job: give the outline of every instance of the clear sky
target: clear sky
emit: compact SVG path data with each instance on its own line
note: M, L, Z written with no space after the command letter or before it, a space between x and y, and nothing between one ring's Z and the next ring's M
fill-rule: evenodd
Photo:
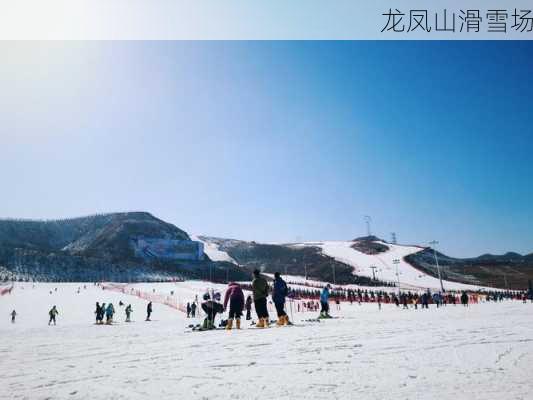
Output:
M106 42L8 43L0 43L0 181L0 215L4 217L57 218L112 211L145 210L192 233L260 241L329 240L350 239L365 234L364 214L372 217L372 232L386 239L395 231L400 243L424 244L433 239L440 240L439 250L454 256L473 256L488 252L533 252L533 42Z

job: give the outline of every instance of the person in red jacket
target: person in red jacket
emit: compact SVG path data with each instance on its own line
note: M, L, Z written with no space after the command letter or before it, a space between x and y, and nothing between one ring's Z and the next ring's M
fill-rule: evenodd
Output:
M235 282L229 283L228 288L225 294L224 303L224 310L226 310L229 301L229 314L226 329L231 331L233 324L233 320L236 319L236 328L240 330L240 319L242 315L244 306L244 294L239 284Z

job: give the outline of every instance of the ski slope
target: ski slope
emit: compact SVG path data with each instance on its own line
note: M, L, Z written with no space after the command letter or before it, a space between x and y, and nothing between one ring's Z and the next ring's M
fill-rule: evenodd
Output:
M125 399L274 399L347 399L358 398L382 400L391 398L472 400L529 399L533 388L529 368L533 360L533 304L508 301L501 303L480 303L467 308L454 306L424 310L403 310L385 304L380 312L375 304L352 305L344 304L331 312L341 318L318 323L304 323L313 314L303 313L292 317L299 326L262 330L250 329L247 323L241 331L186 332L185 326L191 322L180 311L154 303L153 322L143 322L146 302L135 297L104 290L92 285L74 284L16 284L13 294L0 297L0 399ZM119 299L134 307L133 323L125 323L121 308L115 326L95 326L93 313L94 301L111 301L117 306ZM185 282L180 285L151 283L135 285L143 289L166 293L170 290L185 298L200 293L211 284L203 282ZM47 311L54 303L60 311L57 326L47 326ZM9 323L9 313L14 307L19 313L16 324Z
M204 246L204 253L213 261L222 261L231 262L237 265L239 264L226 252L220 250L217 244L212 242L200 239L197 235L191 235L192 240L200 241Z
M376 278L383 281L394 282L398 282L398 276L396 272L396 266L392 261L396 259L399 260L398 269L401 290L423 290L428 288L436 290L440 290L440 283L438 279L427 274L415 268L404 260L406 256L423 250L423 248L416 246L393 245L388 243L380 242L390 248L388 251L373 255L366 254L352 248L353 241L325 241L324 242L298 243L293 246L307 246L320 247L325 255L332 257L338 261L350 265L354 267L354 273L362 276L373 277L372 266L376 267L375 272ZM448 281L443 281L445 290L477 290L482 288L477 286Z

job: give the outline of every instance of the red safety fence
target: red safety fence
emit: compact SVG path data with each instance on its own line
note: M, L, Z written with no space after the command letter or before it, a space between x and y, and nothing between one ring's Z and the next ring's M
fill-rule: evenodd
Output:
M109 290L129 295L135 296L141 299L165 305L180 311L186 313L186 305L180 302L176 296L165 295L147 292L131 287L126 284L107 283L103 283L99 285L105 290Z
M12 285L8 287L4 287L0 288L0 296L5 296L3 295L11 294L12 291L14 287L14 285Z

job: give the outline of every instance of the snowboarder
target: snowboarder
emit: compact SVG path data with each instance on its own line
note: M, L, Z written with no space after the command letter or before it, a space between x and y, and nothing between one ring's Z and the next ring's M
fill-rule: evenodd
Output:
M276 272L274 281L273 286L272 295L272 299L274 303L277 312L278 318L276 325L280 326L287 325L290 323L287 315L284 309L286 296L288 295L288 288L286 283L281 277L279 272Z
M14 309L11 313L11 322L14 323L15 323L15 319L17 314L15 310Z
M246 310L246 320L251 320L251 307L253 302L252 300L252 296L249 295L246 300L245 306Z
M125 308L126 318L125 322L131 322L131 319L130 319L132 311L133 311L131 305L132 304L127 304L129 305Z
M268 283L265 278L260 275L260 271L256 269L253 273L254 277L252 284L253 296L255 308L258 318L257 328L263 328L268 327L269 321L269 316L267 306L267 300L269 289Z
M215 329L215 319L217 313L222 313L224 310L224 306L217 301L220 300L220 294L216 292L213 296L213 300L210 299L209 293L205 293L203 297L204 301L201 305L202 310L206 313L206 317L203 322L202 326L199 330L208 330Z
M319 318L332 318L329 314L329 300L331 285L327 284L323 289L321 293L320 298L321 309Z
M113 321L113 316L115 312L114 305L111 303L110 302L105 310L106 318L106 324L111 325Z
M241 319L244 306L244 294L239 284L235 282L231 282L228 286L228 289L225 294L224 303L224 310L226 310L229 301L229 312L226 330L231 330L233 325L233 320L235 319L237 329L240 329Z
M188 318L190 318L191 310L191 306L189 302L188 302L186 307L187 317Z
M147 306L147 314L146 321L151 321L150 316L151 318L152 308L152 302L150 301Z
M191 305L191 318L195 318L196 314L196 312L197 306L195 302L194 301Z
M50 323L53 322L55 326L56 324L56 316L59 314L57 309L55 305L54 305L50 311L49 310L49 315L50 317L48 325L52 324Z

